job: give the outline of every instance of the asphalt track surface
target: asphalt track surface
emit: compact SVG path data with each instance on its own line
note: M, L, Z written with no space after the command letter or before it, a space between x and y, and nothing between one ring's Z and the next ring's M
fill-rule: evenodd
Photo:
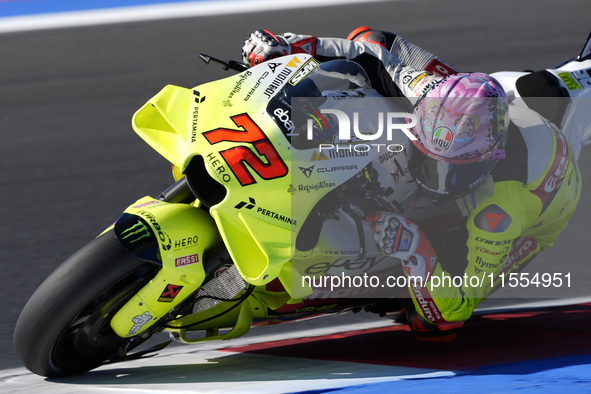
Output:
M226 15L18 33L0 34L0 117L2 169L0 203L3 224L0 228L0 288L3 307L0 316L0 368L20 367L12 348L12 332L20 310L41 281L68 256L114 221L125 207L143 195L155 195L167 187L171 180L169 165L134 134L130 126L130 119L135 110L167 84L189 87L228 75L220 67L201 64L196 55L203 52L222 58L239 58L241 44L248 33L260 26L276 32L291 31L326 36L346 36L355 26L366 25L391 30L430 50L463 70L491 72L505 70L542 69L577 55L591 27L589 17L591 6L587 0L543 1L538 0L481 2L450 0L445 2L416 0L373 3L239 15ZM536 263L542 266L565 265L564 270L578 270L577 280L587 283L591 276L588 271L588 224L591 217L588 188L584 187L577 213L553 249L541 256ZM579 161L585 185L591 183L591 154L587 148ZM555 342L561 338L546 338Z

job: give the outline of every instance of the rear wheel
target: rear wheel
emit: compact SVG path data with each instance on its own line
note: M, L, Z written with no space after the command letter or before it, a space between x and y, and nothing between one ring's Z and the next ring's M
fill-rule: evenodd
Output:
M43 282L27 303L20 315L14 332L14 344L17 355L25 366L34 373L49 377L65 376L88 371L108 361L124 356L127 351L143 342L146 338L122 338L116 335L109 325L114 313L155 275L160 267L139 259L124 249L112 231L99 237L81 249L67 260Z

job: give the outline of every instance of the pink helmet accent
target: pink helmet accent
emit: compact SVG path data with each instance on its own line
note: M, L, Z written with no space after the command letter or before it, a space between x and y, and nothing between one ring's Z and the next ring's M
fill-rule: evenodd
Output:
M447 77L438 83L422 97L414 112L417 117L417 126L411 130L418 139L415 143L420 150L444 161L466 160L477 161L486 159L491 154L504 158L504 146L507 138L508 116L507 118L508 102L502 86L490 75L478 73L462 73Z
M417 184L430 196L435 199L461 196L479 185L493 169L499 160L505 158L505 146L508 134L508 100L502 87L495 79L486 74L473 73L454 75L444 78L422 97L415 107L414 113L417 118L416 126L410 130L417 138L410 150L409 161L409 168Z

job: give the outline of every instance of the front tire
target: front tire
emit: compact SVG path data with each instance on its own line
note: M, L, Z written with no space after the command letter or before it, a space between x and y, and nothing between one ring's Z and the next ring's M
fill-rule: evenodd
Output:
M59 377L81 373L97 367L105 362L125 355L126 351L142 342L139 338L122 338L116 335L109 324L116 311L155 275L159 268L154 264L141 260L124 249L112 231L94 240L78 251L53 272L40 286L26 304L17 322L14 335L15 351L25 367L36 374L48 377Z

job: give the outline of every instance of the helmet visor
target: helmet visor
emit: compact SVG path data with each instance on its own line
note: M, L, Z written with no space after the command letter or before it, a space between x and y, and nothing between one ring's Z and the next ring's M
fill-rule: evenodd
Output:
M491 155L487 158L481 161L469 160L455 160L445 161L444 159L435 157L424 152L413 143L410 150L409 167L412 175L416 181L424 190L429 197L436 199L457 198L473 189L481 183L492 170L498 160Z

